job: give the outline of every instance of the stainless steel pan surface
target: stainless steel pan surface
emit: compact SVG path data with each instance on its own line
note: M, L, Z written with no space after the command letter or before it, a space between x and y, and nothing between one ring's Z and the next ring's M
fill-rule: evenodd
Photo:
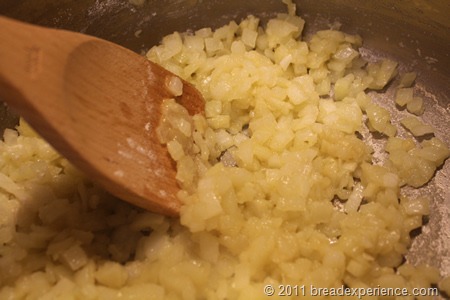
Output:
M450 145L450 36L450 2L437 0L393 1L386 0L372 1L344 0L339 1L317 0L297 0L297 13L306 20L306 35L318 30L341 25L341 31L362 35L364 42L362 52L368 58L389 57L399 62L401 71L417 71L416 88L425 101L425 113L422 119L437 129L436 135ZM158 43L163 36L175 31L193 30L207 26L217 27L235 19L240 19L251 13L265 20L279 12L285 12L285 6L281 1L273 0L258 1L212 0L207 1L195 0L172 0L162 1L150 0L138 7L125 0L62 0L58 1L46 0L2 0L0 4L0 14L37 24L77 31L104 38L123 45L137 52L143 51ZM444 276L450 275L450 164L448 160L431 182L414 193L429 194L433 196L430 218L416 237L407 258L412 264L425 263L438 267ZM17 120L11 111L4 105L0 105L0 129L13 126ZM393 121L398 123L398 111L386 101L393 96L393 92L389 87L384 95L375 100L390 110L393 115ZM377 144L376 140L368 142Z

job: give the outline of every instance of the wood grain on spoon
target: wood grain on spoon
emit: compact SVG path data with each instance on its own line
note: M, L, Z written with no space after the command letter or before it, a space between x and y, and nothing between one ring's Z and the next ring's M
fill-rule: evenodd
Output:
M166 82L172 78L172 73L127 49L103 40L77 33L39 27L0 17L0 99L5 101L12 107L63 155L112 194L131 203L154 212L176 216L181 205L175 194L179 190L175 177L175 166L168 154L167 148L159 143L155 130L161 117L160 104L164 98L173 98L173 94L166 86ZM204 105L202 95L191 85L183 80L183 94L175 98L192 114L202 112Z

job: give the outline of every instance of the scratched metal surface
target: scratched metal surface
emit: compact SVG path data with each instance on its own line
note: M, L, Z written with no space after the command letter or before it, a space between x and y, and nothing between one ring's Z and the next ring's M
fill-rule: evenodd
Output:
M360 34L364 40L363 53L369 60L387 56L400 62L400 72L415 71L418 75L415 87L417 94L424 98L426 109L422 119L437 128L436 136L450 144L450 36L447 32L450 28L450 1L430 0L387 0L369 1L347 0L334 1L326 0L298 0L298 14L307 19L306 35L318 29L323 29L342 24L342 31ZM285 12L285 6L278 0L253 1L215 0L169 0L165 1L147 0L142 7L135 7L126 0L61 0L56 2L51 0L3 0L0 4L0 13L37 24L73 30L101 37L123 45L137 52L145 50L158 42L161 37L174 31L183 31L207 26L216 27L224 24L233 19L240 19L251 13L264 19L272 16L277 12ZM432 199L430 219L416 238L406 259L414 264L425 263L438 267L444 276L450 275L450 163L448 160L430 183L416 191L406 189L404 193L432 195ZM373 95L376 101L391 111L395 124L406 113L395 108L392 99L394 82L383 95ZM0 129L14 126L16 119L12 112L0 102ZM383 140L372 139L369 134L366 141L378 149Z

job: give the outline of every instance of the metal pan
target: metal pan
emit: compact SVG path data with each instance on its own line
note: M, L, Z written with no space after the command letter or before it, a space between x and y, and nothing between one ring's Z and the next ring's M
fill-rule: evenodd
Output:
M307 21L306 34L342 24L341 31L360 34L364 39L363 53L369 58L388 57L400 62L400 72L411 71L417 72L416 89L425 100L425 112L423 120L437 128L436 135L450 145L450 34L450 1L432 0L397 1L393 0L363 1L355 0L297 0L297 12ZM148 0L141 6L132 5L126 0L2 0L0 4L0 14L37 24L77 31L104 38L125 46L137 52L145 50L157 43L163 36L175 31L194 30L206 26L217 27L231 20L240 19L251 13L265 20L279 12L286 12L285 4L278 0L250 1L220 0L168 0L164 1ZM433 195L430 219L415 239L407 258L412 264L425 263L438 267L444 276L450 276L450 163L448 160L430 183L414 193ZM5 105L0 105L0 129L13 126L18 121ZM388 88L384 96L375 100L390 110L393 115L394 122L398 122L400 113L392 104L392 91Z

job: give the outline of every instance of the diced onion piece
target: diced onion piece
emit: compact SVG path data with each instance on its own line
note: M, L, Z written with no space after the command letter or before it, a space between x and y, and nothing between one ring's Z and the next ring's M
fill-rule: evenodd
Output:
M374 81L369 85L369 88L376 89L383 89L386 85L396 74L397 63L390 60L386 59L379 63L369 63L368 68L369 75L373 77Z
M165 83L167 88L172 95L176 97L177 96L181 96L183 92L183 83L179 77L175 76L170 76L166 78L166 83Z
M256 46L256 42L258 34L255 30L250 30L252 29L244 28L242 34L242 41L245 45L251 47L249 48L253 48Z
M422 115L424 111L423 100L421 97L413 97L413 99L409 102L407 104L407 110L411 113L415 114L416 115Z
M373 129L390 137L395 136L397 129L391 124L390 119L390 114L386 109L375 104L370 104L366 109L366 113L369 120L369 125L371 125Z
M414 72L409 72L404 74L403 74L400 80L400 82L399 87L403 87L407 88L412 86L416 78L416 73Z
M176 140L172 140L167 143L167 146L169 153L174 160L177 161L181 159L185 154L182 145Z
M422 136L428 134L433 134L434 130L432 126L425 124L418 119L418 118L411 116L409 117L405 117L405 118L401 120L401 124L407 129L415 136Z
M406 105L413 100L413 88L401 88L396 91L395 102L395 103L401 107L405 106Z
M412 216L417 215L421 216L422 215L427 215L430 213L429 204L429 199L425 197L420 197L415 199L411 199L404 197L406 198L402 198L401 205L402 205L404 209L406 214Z
M63 252L62 257L62 258L66 263L72 270L77 270L84 266L88 261L88 258L84 250L78 245L73 245L68 249Z
M356 183L353 189L353 190L348 199L345 203L344 208L347 213L352 212L356 212L358 209L360 205L363 198L363 194L364 188L361 183Z
M344 77L337 80L334 87L335 97L336 100L341 100L348 95L349 95L351 85L355 77L353 74L348 74L348 75Z
M124 267L118 263L114 262L106 262L98 268L95 274L95 277L98 282L106 286L113 288L119 288L123 286L126 282L128 278L128 274Z

